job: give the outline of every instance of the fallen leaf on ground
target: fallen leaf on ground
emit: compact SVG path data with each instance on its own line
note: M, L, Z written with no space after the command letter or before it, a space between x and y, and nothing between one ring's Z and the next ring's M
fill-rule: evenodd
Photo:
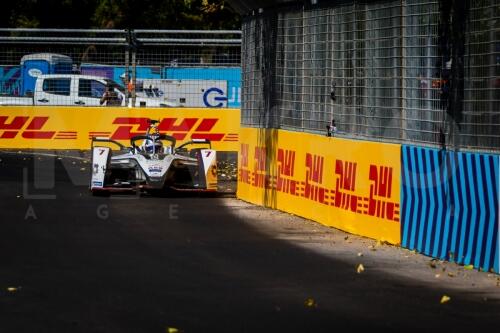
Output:
M376 245L379 246L386 245L390 245L390 243L388 241L384 240L377 240L377 241Z
M167 327L166 333L177 333L180 331L176 328L172 327Z
M360 263L357 267L357 270L356 270L359 275L361 273L365 270L363 265L361 264Z
M440 301L441 304L443 304L448 302L452 299L449 296L445 295L443 295Z
M314 299L313 298L309 298L305 300L304 305L307 307L316 307L317 305Z

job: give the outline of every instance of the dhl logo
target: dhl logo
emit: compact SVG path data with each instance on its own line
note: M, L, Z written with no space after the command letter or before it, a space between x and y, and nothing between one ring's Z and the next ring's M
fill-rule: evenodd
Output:
M42 130L49 118L45 116L37 116L33 117L25 116L15 116L10 121L8 116L0 116L0 139L15 139L20 134L21 137L25 139L76 139L77 135L76 131L52 131Z
M239 181L249 184L255 187L262 188L272 188L274 178L266 174L266 167L267 155L265 147L255 147L254 153L253 168L253 172L248 168L249 160L249 144L241 144L240 149L240 153L241 157L240 162L241 166L239 168Z
M358 196L353 193L348 192L355 192L356 175L357 163L355 162L336 160L335 163L335 174L337 178L335 186L335 192L334 199L332 203L336 207L344 209L349 209L354 212L357 212L358 202Z
M345 210L349 210L353 212L389 220L399 222L399 204L391 201L392 197L392 178L393 168L386 166L378 166L370 163L368 179L371 183L369 197L356 195L356 176L357 162L336 160L335 165L335 173L337 177L334 198L332 205Z
M321 203L325 203L327 191L327 189L321 185L323 182L324 160L324 156L314 155L307 153L305 162L306 170L306 176L304 196L305 197L311 200L316 201Z
M249 144L241 144L240 147L240 152L241 160L240 165L243 167L248 167L248 160Z
M399 222L399 203L392 198L393 174L393 168L388 166L369 164L369 174L361 179L370 182L370 195L361 195L357 192L356 183L359 177L358 163L353 161L335 160L333 167L334 177L334 186L330 188L324 184L325 156L306 153L304 162L305 170L304 181L298 180L295 174L296 151L278 148L276 159L276 176L268 175L267 164L267 152L265 147L255 147L254 154L253 173L249 167L249 144L244 143L239 147L241 155L239 173L239 181L248 184L257 188L274 189L279 192L285 193L297 196L329 206L359 214L370 216L392 221Z
M249 169L248 171L248 167L249 155L248 157L249 149L249 144L241 144L240 147L240 157L239 180L242 182L249 184L251 184L251 173Z
M78 133L73 130L67 130L57 131L44 129L51 118L47 116L16 116L12 117L6 116L0 116L0 139L14 139L18 138L29 139L77 139ZM235 142L238 141L238 133L221 133L212 131L220 119L216 118L164 118L159 123L158 128L161 133L165 133L171 135L178 140L191 139L207 139L211 141ZM142 135L149 127L149 118L141 117L117 117L112 121L111 125L119 125L115 130L107 131L90 131L86 134L90 138L97 136L108 136L115 140L127 140L136 135Z
M226 133L213 133L212 131L219 120L218 118L162 118L158 125L158 130L162 133L169 134L178 140L191 139L207 139L211 141L238 141L238 135L235 133L224 134ZM149 118L118 117L113 121L113 125L119 125L117 129L111 134L111 139L118 140L127 140L136 135L142 135L149 128Z
M387 218L387 219L399 221L399 204L388 201L392 195L392 177L393 171L392 167L371 165L370 164L369 179L372 183L370 186L370 193L368 211L368 215Z
M296 152L292 150L284 150L286 149L278 149L277 162L278 171L277 182L277 190L281 192L288 193L293 195L297 195L298 185L299 185L297 181L293 179L294 174L295 170L295 160Z
M272 186L271 180L271 176L266 174L266 164L267 158L266 147L261 147L257 146L259 147L255 147L254 156L254 173L253 186L263 188L271 188Z

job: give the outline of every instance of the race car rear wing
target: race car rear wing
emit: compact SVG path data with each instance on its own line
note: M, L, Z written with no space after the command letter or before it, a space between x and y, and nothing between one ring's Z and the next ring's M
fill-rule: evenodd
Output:
M210 150L212 148L211 145L211 141L207 139L193 139L190 141L186 142L182 144L178 147L175 148L179 150L180 150L184 148L189 145L200 145L207 144Z
M97 142L106 142L114 144L120 147L120 150L124 150L128 148L122 144L121 143L106 137L92 137L91 149L95 148L94 147L94 143Z

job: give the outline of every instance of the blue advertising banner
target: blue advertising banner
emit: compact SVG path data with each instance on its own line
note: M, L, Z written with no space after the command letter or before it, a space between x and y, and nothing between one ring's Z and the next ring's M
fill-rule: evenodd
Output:
M475 267L486 271L493 270L499 272L499 171L499 155L457 152L403 145L402 149L401 214L401 239L403 247L437 258Z

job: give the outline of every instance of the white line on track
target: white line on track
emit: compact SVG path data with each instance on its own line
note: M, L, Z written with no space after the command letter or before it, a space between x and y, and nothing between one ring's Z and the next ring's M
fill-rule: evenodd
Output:
M17 155L21 155L23 154L28 155L32 155L49 157L66 158L70 158L83 161L89 161L89 159L87 158L77 156L63 155L56 154L44 153L33 151L15 151L17 152L0 150L0 153L4 154Z

